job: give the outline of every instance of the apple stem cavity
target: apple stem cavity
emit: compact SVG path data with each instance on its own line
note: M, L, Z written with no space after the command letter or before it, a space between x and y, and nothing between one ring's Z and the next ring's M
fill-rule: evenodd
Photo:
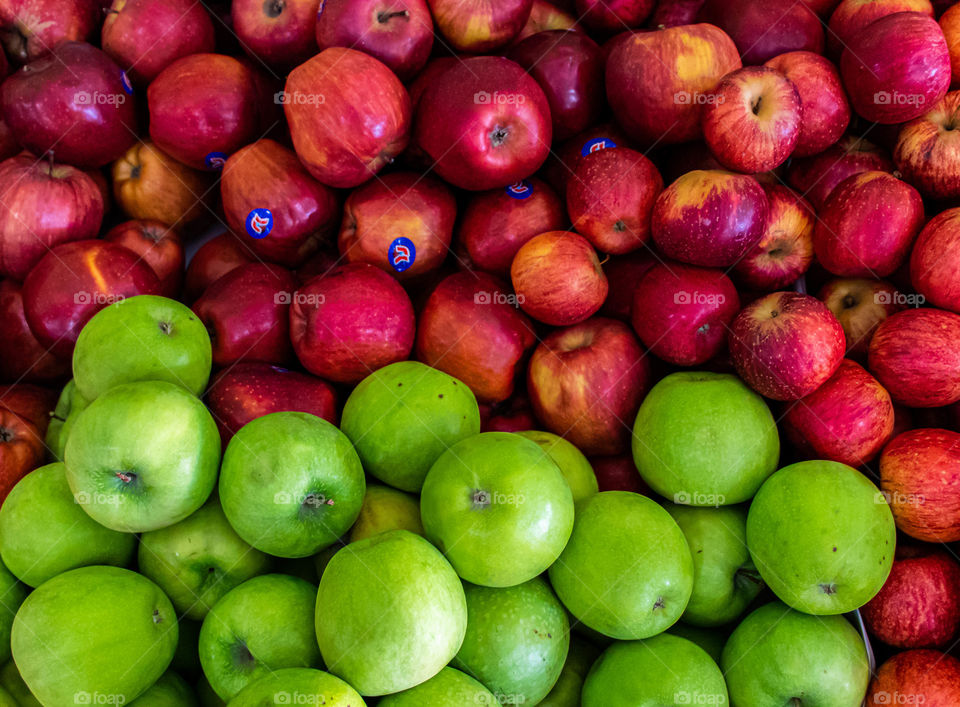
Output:
M734 578L735 584L742 589L746 589L755 586L763 586L764 583L758 572L755 569L742 567L735 571Z
M152 615L153 622L156 624L159 624L163 622L163 619L158 608L155 608Z
M498 125L490 132L489 136L491 143L494 147L501 147L506 142L509 132L507 128Z
M165 321L160 321L162 322L158 322L158 328L166 335L171 335L173 331L173 323Z
M381 12L377 14L377 19L381 24L385 24L395 17L402 17L405 19L409 19L409 10L402 10L404 11L388 12Z
M477 489L472 492L471 500L473 507L476 510L485 508L491 506L491 495L486 490Z
M835 583L821 583L819 587L822 593L828 595L833 595L837 593L837 588Z
M268 17L273 18L279 17L285 9L285 4L283 0L265 0L263 7L264 14Z

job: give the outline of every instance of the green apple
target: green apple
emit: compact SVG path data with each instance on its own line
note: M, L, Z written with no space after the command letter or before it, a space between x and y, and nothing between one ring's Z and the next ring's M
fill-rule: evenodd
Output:
M724 677L714 660L702 649L691 641L669 634L662 634L647 639L635 641L618 641L606 649L591 669L584 683L582 694L582 707L636 707L640 705L728 705L728 695ZM770 701L765 707L787 703Z
M349 541L355 542L392 529L403 529L420 535L424 534L420 516L419 500L415 497L392 487L378 484L367 485L360 513L350 532Z
M120 384L142 381L164 381L178 385L197 396L205 390L211 370L212 350L210 339L204 324L187 306L174 300L154 295L139 295L110 304L92 317L80 332L73 355L73 373L77 388L87 400L94 400L103 393Z
M211 498L205 505L187 518L171 526L142 534L138 555L140 571L155 582L166 592L180 615L200 621L224 594L249 579L267 571L271 562L268 556L252 547L238 536L228 522L217 498Z
M575 503L599 491L597 479L591 464L577 447L562 437L546 431L532 430L516 433L537 443L553 460L559 467L571 490Z
M174 608L160 588L143 576L129 570L107 566L93 566L67 571L46 582L32 592L23 603L14 621L12 633L12 654L23 680L41 703L50 706L77 704L126 704L142 694L164 673L172 659L178 641L178 627Z
M709 654L714 661L719 665L723 649L729 636L729 629L699 627L690 625L680 621L668 629L667 633L684 638L696 644Z
M14 698L15 704L19 707L42 707L35 697L24 682L14 662L11 660L0 669L0 686L9 694Z
M600 651L595 645L575 635L571 635L569 651L560 676L548 695L538 703L538 707L580 707L583 682L593 663L599 655Z
M629 491L608 491L598 493L579 503L573 533L558 561L549 568L549 576L555 590L566 608L581 622L607 636L625 640L646 638L663 632L681 616L691 595L693 584L693 564L689 547L681 530L666 510L647 497Z
M65 451L66 476L71 489L85 511L95 520L110 529L125 532L146 532L171 525L187 517L203 505L215 485L220 457L220 438L215 422L206 408L197 398L170 382L150 381L116 386L93 401L79 416L70 434Z
M450 667L445 667L432 678L412 688L389 695L379 701L378 707L460 707L476 705L492 707L500 704L495 696L479 682L465 673Z
M634 424L632 446L634 461L640 474L653 490L677 503L696 506L718 506L738 503L749 500L767 477L776 470L780 448L776 424L765 401L734 375L686 371L667 375L653 387L641 405Z
M0 687L0 707L19 707L19 706L14 697L4 688Z
M224 707L227 703L219 697L214 691L206 677L201 673L196 685L195 690L201 707Z
M314 667L320 665L320 656L314 634L312 621L316 588L302 579L280 574L271 574L254 577L228 592L208 613L202 624L199 640L200 662L212 688L222 700L228 701L249 684L281 668Z
M712 508L700 508L670 504L665 507L684 533L692 554L694 573L693 591L686 609L681 617L683 621L696 626L719 626L736 620L763 588L763 582L752 561L746 542L746 510L739 506Z
M219 485L221 502L227 518L240 537L257 549L275 556L292 558L312 555L336 541L357 519L363 502L365 483L363 467L349 439L332 424L316 416L301 412L277 412L257 418L242 427L231 439L224 454Z
M569 647L569 622L564 608L544 579L537 577L514 587L497 588L483 587L465 583L464 588L467 604L468 624L463 643L451 665L471 675L482 683L505 704L537 704L549 693L561 673Z
M725 674L732 703L738 707L767 707L771 705L800 705L812 707L860 707L870 679L870 670L863 640L857 630L841 616L812 616L792 610L780 602L773 602L757 609L746 617L733 632L724 649L721 664Z
M174 672L167 671L145 692L127 707L196 707L197 699L193 689L188 685L184 679Z
M45 444L52 458L57 461L62 461L64 449L69 432L80 413L90 402L82 396L76 388L75 381L71 379L63 389L50 419L45 438Z
M7 662L11 656L11 630L15 615L28 593L28 589L0 562L0 662Z
M181 616L179 620L179 634L177 647L169 669L186 678L194 678L202 673L202 666L200 665L198 647L201 623Z
M136 548L136 536L105 528L82 510L87 500L83 495L74 496L67 481L64 464L58 462L37 468L18 482L0 508L0 556L7 568L27 585L35 587L67 570L90 565L111 565L123 567L129 565Z
M229 702L230 707L267 707L273 705L278 707L302 705L329 707L364 707L364 701L354 688L339 678L327 672L306 668L284 668L267 675L249 684Z
M427 474L421 494L421 517L427 537L442 551L460 576L471 583L497 587L512 586L529 580L543 572L558 558L570 535L574 520L574 504L570 488L557 465L538 444L513 433L488 431L458 442L440 456Z
M345 403L342 415L341 428L354 444L366 471L384 482L401 490L418 492L430 467L442 453L457 442L480 432L480 414L475 396L468 386L444 372L416 361L401 361L381 368L368 376L357 385Z
M424 538L405 530L392 530L345 546L333 556L321 578L317 595L315 621L317 640L324 660L329 669L352 685L363 695L383 695L408 689L433 677L455 656L463 641L467 620L466 602L462 585L454 570L438 551Z
M836 461L808 461L790 465L776 472L762 487L750 507L747 522L747 544L754 562L765 582L784 603L800 611L821 615L839 614L855 610L873 598L884 584L892 566L896 541L896 527L890 508L873 483L857 470Z

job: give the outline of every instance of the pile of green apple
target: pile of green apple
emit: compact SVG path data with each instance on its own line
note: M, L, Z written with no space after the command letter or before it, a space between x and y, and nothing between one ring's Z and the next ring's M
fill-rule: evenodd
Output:
M667 376L645 397L633 430L633 456L642 478L665 501L626 491L599 491L590 463L575 446L550 432L481 432L477 401L466 384L421 363L406 361L377 370L355 388L344 406L340 428L308 413L278 412L252 420L222 450L216 423L200 398L211 373L211 344L204 326L186 306L162 297L138 296L110 305L93 317L80 334L73 360L74 379L65 389L47 442L59 459L23 477L0 509L0 557L3 561L0 660L12 659L0 673L0 705L204 705L449 706L508 704L601 707L682 704L857 706L866 691L870 671L863 639L846 617L878 592L892 565L896 530L890 510L869 479L841 463L812 460L778 469L780 446L775 422L764 400L732 375L688 371Z

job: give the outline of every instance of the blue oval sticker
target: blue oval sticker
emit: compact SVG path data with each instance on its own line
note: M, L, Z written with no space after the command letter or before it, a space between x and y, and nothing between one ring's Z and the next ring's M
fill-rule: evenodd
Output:
M221 152L212 152L205 156L204 162L208 169L221 170L228 158L228 154Z
M248 234L255 239L260 239L266 237L272 229L273 225L273 218L272 213L269 209L263 208L255 208L249 212L245 224Z
M398 272L403 272L412 266L416 257L416 248L413 242L409 239L405 237L397 237L390 245L388 249L388 259L391 266Z
M585 156L591 153L603 150L617 147L616 143L608 138L603 137L599 137L587 141L583 146L581 150L581 156Z
M529 198L533 192L533 186L528 180L522 180L510 185L505 188L507 194L512 198L519 200L523 200Z
M133 86L126 72L121 70L120 78L122 87L125 93L129 95L133 94L134 90Z

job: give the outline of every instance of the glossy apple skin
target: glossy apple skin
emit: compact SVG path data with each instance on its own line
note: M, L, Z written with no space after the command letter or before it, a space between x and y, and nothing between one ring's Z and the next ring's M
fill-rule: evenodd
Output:
M183 57L168 65L151 83L147 92L150 120L150 136L159 148L181 162L197 169L216 169L217 164L211 156L217 153L228 156L258 137L258 86L254 72L238 60L224 55L205 53Z
M139 85L146 85L159 75L161 71L177 59L193 54L214 52L215 42L213 21L203 5L186 0L113 0L103 22L101 38L103 50L125 69L129 78Z
M289 267L297 267L310 257L334 231L339 213L338 200L333 191L314 179L301 164L293 151L270 139L261 139L237 151L227 160L220 183L220 191L227 225L244 240L245 245L258 257ZM248 226L251 212L257 208L269 210L272 218L270 230L262 237Z
M937 22L928 15L911 11L882 17L856 33L842 53L840 64L841 75L855 111L867 120L884 124L893 124L911 120L923 114L946 94L951 81L950 60L947 44Z
M254 253L230 231L213 238L198 249L188 264L184 286L184 300L190 302L201 296L210 284L234 269L248 263L254 262Z
M719 170L696 170L684 174L665 189L655 203L652 220L652 240L665 255L681 262L708 267L729 267L746 254L762 236L770 206L762 186L753 177Z
M813 238L815 214L809 203L790 189L780 184L762 184L769 203L769 208L763 235L734 266L739 281L753 289L763 291L785 289L807 271L813 260Z
M960 196L960 136L955 132L960 125L958 114L960 107L960 91L952 91L923 115L907 123L901 127L894 150L894 160L904 179L914 186L928 199L950 200Z
M472 262L476 267L496 275L506 277L516 251L531 238L544 232L563 229L567 223L564 204L554 190L544 182L536 178L529 178L526 182L530 189L529 195L521 199L515 198L508 188L497 189L471 194L461 215L457 233L458 240L463 243Z
M134 96L128 95L122 84L120 68L105 53L86 43L71 41L60 44L49 54L28 64L6 79L0 87L0 110L14 137L21 146L37 155L42 155L52 150L57 161L85 168L101 166L116 159L134 142L137 131Z
M608 293L608 284L596 253L589 242L578 234L562 231L553 231L536 236L524 244L517 252L511 266L511 279L520 307L530 316L551 326L567 326L584 321L601 307Z
M5 408L0 408L0 504L20 479L43 462L45 449L43 442L43 435L35 425L23 417Z
M305 61L318 52L315 33L318 8L318 0L233 0L231 7L232 28L247 53L271 66L279 69L290 68Z
M661 260L646 248L625 255L608 258L602 265L609 284L608 296L598 313L603 316L630 322L634 299L634 291L643 276Z
M960 313L960 208L953 208L942 212L930 220L920 233L913 248L910 259L910 279L913 286L932 305Z
M383 366L407 358L414 344L416 322L413 307L406 293L396 280L374 266L366 263L352 263L337 268L308 282L295 293L290 309L290 334L297 357L309 372L335 382L356 383Z
M848 356L865 357L871 340L876 329L888 316L906 308L895 287L887 282L871 279L844 278L831 280L824 284L818 296L843 326Z
M29 328L24 313L21 286L11 280L1 280L0 285L0 381L20 381L34 383L45 383L58 381L69 376L70 370L70 362L59 359L39 343Z
M251 263L235 268L212 283L191 307L207 328L212 344L213 362L219 366L228 366L240 360L251 360L279 364L285 364L292 360L289 325L289 309L298 283L290 271L278 265L259 263Z
M934 18L934 10L930 0L842 0L829 17L829 30L827 34L827 46L831 56L838 56L858 32L874 21L891 14L899 12L918 12Z
M823 303L811 296L792 292L776 292L755 301L744 308L733 321L729 335L730 353L737 371L747 384L762 395L775 400L797 400L811 394L833 375L843 358L845 346L844 334L841 325Z
M315 178L326 185L339 188L352 188L368 180L407 147L411 125L411 105L409 96L397 77L380 61L353 49L334 47L325 50L289 73L284 90L284 108L295 150L302 163Z
M637 471L636 466L630 453L624 455L593 457L589 459L597 479L600 491L628 491L650 496L652 492Z
M581 22L591 29L599 32L608 33L620 32L628 28L640 27L654 9L655 0L576 0L575 7L577 16Z
M195 221L209 214L210 210L206 204L212 181L209 174L189 167L168 155L150 141L145 140L134 145L111 166L114 199L119 207L131 218L157 220L167 224L181 226Z
M159 294L171 298L177 298L183 281L185 262L185 257L182 239L176 231L159 221L133 220L116 225L104 235L104 240L127 248L141 258L157 275L160 285Z
M953 4L940 16L939 24L947 42L951 62L952 84L956 86L960 77L960 9L954 4Z
M17 384L0 386L0 407L11 411L19 415L36 426L42 435L45 433L58 399L57 391L31 384L22 382Z
M617 43L608 56L605 84L609 104L618 121L628 135L643 145L669 145L698 139L702 134L700 118L704 105L699 98L710 93L723 76L741 67L740 56L732 39L724 32L711 24L694 24L635 34Z
M530 13L524 26L514 39L515 44L537 33L552 30L560 30L575 29L577 22L576 18L564 9L546 0L533 0Z
M481 403L496 403L508 399L514 391L514 379L522 369L522 361L536 340L531 321L504 297L510 291L506 284L489 274L464 272L447 276L431 293L420 315L416 345L417 359L466 383Z
M915 188L885 172L871 171L854 175L843 181L833 190L820 211L814 232L814 248L818 261L830 272L836 275L851 277L887 277L902 264L925 221L922 198Z
M551 153L541 171L543 178L560 194L565 194L569 182L582 159L593 152L614 147L633 147L633 143L617 125L610 123L603 123L587 130L569 139L554 145Z
M99 27L101 6L97 0L7 0L0 5L0 42L8 55L17 63L24 64L49 54L61 41L87 41Z
M121 246L101 240L81 240L56 246L37 263L25 280L23 290L24 312L31 330L41 344L51 349L59 358L69 359L80 331L93 315L111 303L129 297L142 294L159 294L159 280L151 268L136 254Z
M100 228L104 212L104 204L102 194L93 179L82 171L67 165L38 161L31 155L25 153L0 163L0 275L22 281L37 262L55 245L69 241L95 237Z
M635 286L631 320L638 337L652 353L669 363L684 366L700 365L718 354L726 346L728 326L741 308L737 289L723 271L673 263L658 263L652 267Z
M567 210L574 229L583 235L602 253L623 254L637 249L650 240L650 226L654 204L663 189L663 179L654 164L642 154L625 147L599 150L582 158L567 185Z
M433 44L433 21L425 0L326 0L316 20L316 42L322 50L333 46L355 48L373 56L385 64L403 81L411 80L427 63Z
M767 61L764 65L783 73L795 86L802 106L799 137L792 153L792 157L803 157L817 154L828 148L840 139L849 125L852 113L837 67L827 59L813 52L805 51L795 51L782 54Z
M437 76L427 87L419 102L414 140L433 160L437 174L454 185L468 190L484 190L507 186L528 177L542 165L548 154L552 138L550 110L546 96L536 81L517 64L505 58L488 56L466 59Z
M489 52L510 42L524 28L534 0L468 0L426 0L438 30L455 50L477 54Z
M844 359L831 377L813 392L788 407L782 421L783 427L788 436L801 442L801 447L811 451L810 458L833 460L855 467L859 467L873 460L894 433L894 409L889 394L872 375L854 361Z
M619 454L628 450L631 433L629 425L650 385L650 366L642 347L628 326L617 320L598 317L549 334L533 353L528 367L527 388L534 411L547 429L575 444L585 454Z
M947 553L938 549L900 546L897 551L891 572L879 593L860 610L865 623L871 634L886 644L900 648L918 648L946 646L956 637L960 622L960 565Z
M787 175L788 183L819 211L826 199L836 186L851 175L867 171L878 171L893 172L895 166L886 150L864 139L850 135L843 138L819 154L791 161Z
M296 411L309 413L336 424L336 394L331 385L313 376L261 362L243 361L222 371L210 385L206 393L206 401L217 424L224 447L238 430L252 420L274 412Z
M345 262L368 262L403 281L437 269L448 255L457 210L454 196L449 188L438 179L411 172L395 172L365 185L352 192L345 203L343 218L338 238L338 248ZM411 254L412 262L393 261L392 245L400 236L414 243L415 252Z
M868 364L870 370L890 392L894 401L912 407L940 407L960 401L960 348L956 344L960 339L960 314L929 308L916 308L895 313L880 324L870 342Z
M960 703L960 661L947 654L934 650L917 649L896 654L880 666L868 689L865 703L867 707L880 707L891 703L891 698L895 696L903 701L912 700L912 704L924 704L930 707L946 707Z
M733 170L750 174L769 171L781 165L793 151L799 138L801 125L801 100L795 85L781 73L771 68L748 66L728 74L719 83L712 94L713 100L706 105L703 116L704 140L720 163Z
M822 54L825 42L823 29L817 15L803 4L789 0L743 0L733 4L725 0L707 0L699 15L700 21L713 23L723 30L732 38L739 50L745 65L758 65L777 55L791 51L804 50Z

